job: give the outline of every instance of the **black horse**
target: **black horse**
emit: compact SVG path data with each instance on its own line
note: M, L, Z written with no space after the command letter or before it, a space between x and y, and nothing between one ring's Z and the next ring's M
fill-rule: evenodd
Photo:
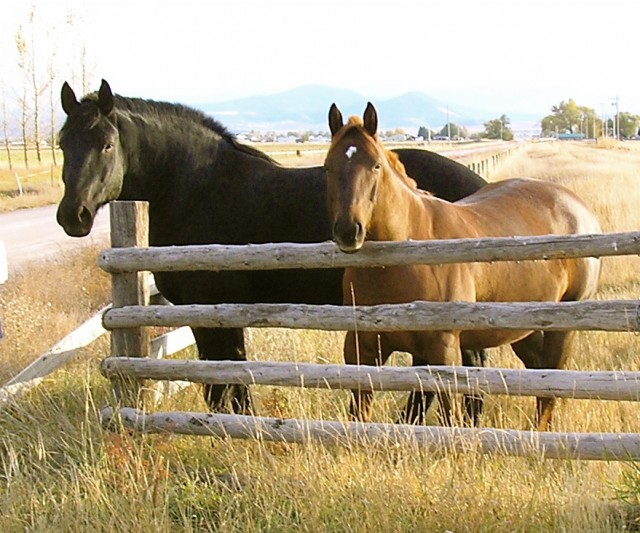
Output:
M65 190L57 212L57 220L68 235L82 237L90 233L97 209L112 200L144 200L149 202L149 238L151 246L202 244L237 244L279 242L320 242L330 240L331 236L325 202L325 173L322 167L302 168L284 168L257 149L241 144L218 122L198 111L184 106L114 95L104 79L99 90L78 101L71 87L65 82L61 91L62 107L68 117L60 133L60 146L64 153L63 179ZM166 299L175 304L252 303L275 303L342 304L342 269L157 273L155 277L159 290ZM417 180L419 187L452 201L471 194L486 184L482 178L462 165L429 151L409 149L397 151L409 175ZM215 329L193 328L200 358L207 360L246 360L243 329ZM213 411L223 410L229 401L234 412L250 411L250 398L246 387L239 385L212 385L204 388L205 399ZM410 396L406 415L412 419L424 409L422 393L417 392ZM479 366L484 365L484 352L463 353L464 365ZM474 419L482 406L473 399Z

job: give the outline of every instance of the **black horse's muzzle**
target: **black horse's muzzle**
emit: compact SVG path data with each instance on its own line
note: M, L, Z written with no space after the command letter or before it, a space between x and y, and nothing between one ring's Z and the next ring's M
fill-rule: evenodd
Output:
M82 204L71 206L63 200L60 204L57 211L56 218L58 223L64 230L67 235L74 237L83 237L89 234L92 228L95 216L95 211Z

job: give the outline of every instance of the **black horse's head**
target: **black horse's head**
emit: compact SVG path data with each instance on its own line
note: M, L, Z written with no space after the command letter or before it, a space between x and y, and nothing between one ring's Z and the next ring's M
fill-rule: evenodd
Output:
M64 161L62 175L65 191L57 211L57 220L68 235L79 237L88 235L92 228L96 213L101 206L118 197L122 189L125 165L122 147L120 141L113 94L107 82L103 80L101 86L97 94L88 95L79 102L70 86L65 81L61 93L62 107L68 117L60 133L60 146L64 154Z

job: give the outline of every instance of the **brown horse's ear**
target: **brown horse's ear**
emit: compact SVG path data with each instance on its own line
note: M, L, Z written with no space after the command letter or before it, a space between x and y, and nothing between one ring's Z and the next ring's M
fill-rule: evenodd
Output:
M69 115L80 105L73 90L67 82L65 81L62 87L61 92L61 99L62 107L65 113Z
M342 128L344 124L342 115L335 103L333 103L330 108L328 117L330 130L332 135L334 135Z
M113 110L114 104L114 99L113 94L110 87L108 83L103 79L98 93L98 106L101 112L106 116L110 114Z
M377 131L378 126L378 122L377 113L374 107L371 102L368 102L364 113L363 120L365 129L371 136L375 136Z

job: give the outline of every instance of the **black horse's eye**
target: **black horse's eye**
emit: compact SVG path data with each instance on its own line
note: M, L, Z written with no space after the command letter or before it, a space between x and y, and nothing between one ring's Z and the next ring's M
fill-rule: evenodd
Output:
M103 152L108 153L112 151L114 147L115 146L111 143L106 143L103 148Z

